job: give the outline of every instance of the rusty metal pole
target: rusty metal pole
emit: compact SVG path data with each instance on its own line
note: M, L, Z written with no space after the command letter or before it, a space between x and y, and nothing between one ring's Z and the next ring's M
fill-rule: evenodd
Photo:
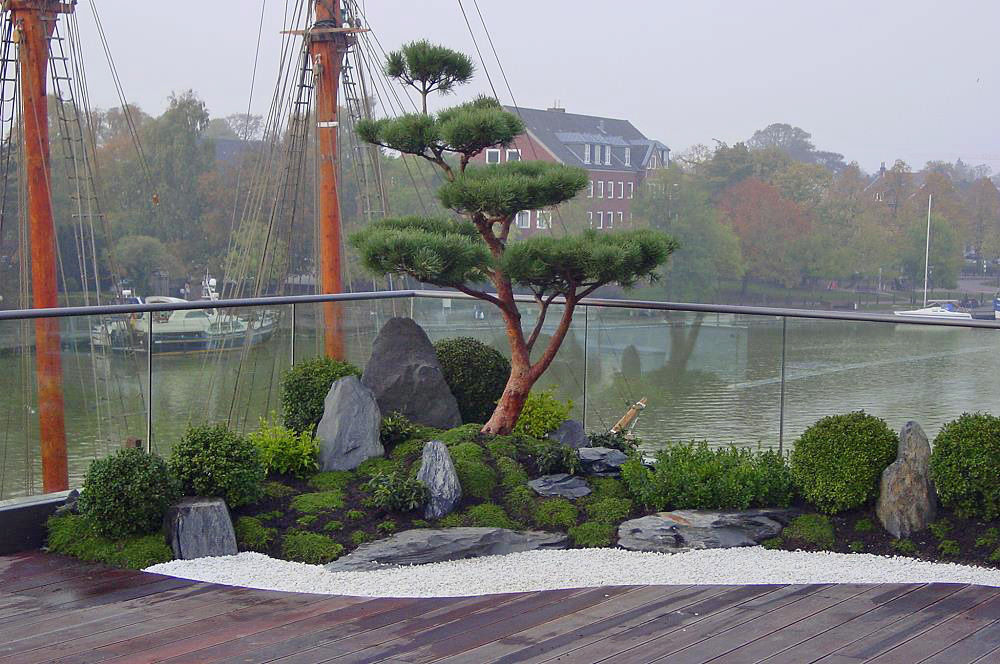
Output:
M341 244L341 224L336 173L337 165L337 134L338 88L347 40L343 33L317 31L310 36L310 49L315 75L316 102L315 106L316 138L319 164L317 221L319 225L320 257L320 285L322 293L338 293L343 292ZM341 305L333 303L324 303L324 348L327 356L339 359L345 357L341 323ZM340 0L316 0L315 11L317 25L339 28L343 25Z
M46 88L48 45L58 14L72 7L70 3L45 0L17 0L8 3L17 32L21 87L21 98L24 128L24 153L30 232L33 307L50 308L58 306L55 234L51 201L49 137ZM36 353L36 372L43 485L45 493L68 489L67 458L61 368L59 319L43 318L35 321Z

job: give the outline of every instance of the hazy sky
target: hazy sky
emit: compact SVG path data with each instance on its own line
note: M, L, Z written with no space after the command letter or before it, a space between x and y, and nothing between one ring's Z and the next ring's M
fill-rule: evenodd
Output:
M773 122L786 122L810 131L818 148L841 152L870 171L899 157L916 167L931 159L985 163L1000 172L1000 62L997 38L1000 4L992 0L848 0L820 2L813 0L687 0L478 0L518 105L545 108L557 100L569 111L628 119L649 137L660 139L677 151L716 139L732 143ZM285 0L94 0L100 12L128 99L154 115L163 112L170 92L193 88L206 102L213 117L246 111L261 8L265 23L253 109L262 113L274 86ZM489 89L457 0L364 0L369 21L386 49L422 36L470 53L480 69L476 83L459 92L462 97ZM92 104L107 107L117 102L94 26L90 0L80 0L79 19L84 39ZM509 100L471 0L463 0L502 100Z

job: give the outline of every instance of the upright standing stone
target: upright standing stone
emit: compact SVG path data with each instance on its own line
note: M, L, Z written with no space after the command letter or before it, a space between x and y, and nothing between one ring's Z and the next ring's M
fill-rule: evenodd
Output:
M169 543L177 559L187 560L209 556L237 555L237 545L234 531L227 506L222 498L191 497L183 499L169 508L165 520L166 529Z
M447 446L441 441L430 441L423 446L421 465L416 478L425 484L429 491L429 500L425 508L424 516L428 519L438 519L451 512L461 499L461 485Z
M589 441L582 424L576 420L569 419L565 421L555 430L547 434L547 437L562 443L574 449L577 449L588 446Z
M876 505L876 513L884 528L896 538L908 537L912 533L926 528L936 518L936 494L929 473L931 450L928 440L918 423L909 420L900 431L897 459L884 470L881 477L879 496Z
M382 413L400 412L412 422L441 429L455 428L462 423L458 405L445 380L433 346L422 328L409 318L392 318L383 326L374 342L371 356L362 376L362 383L372 390Z
M381 414L373 394L355 375L349 375L334 381L325 399L323 416L316 430L316 435L320 443L320 463L322 471L341 470L352 470L369 458L384 456L384 448L380 440Z

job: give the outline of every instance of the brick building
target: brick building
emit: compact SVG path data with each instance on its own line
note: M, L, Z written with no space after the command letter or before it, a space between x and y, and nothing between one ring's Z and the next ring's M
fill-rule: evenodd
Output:
M521 159L550 161L583 168L590 175L586 196L586 220L581 219L578 223L602 230L631 226L631 202L638 188L649 171L669 165L669 148L661 142L647 138L628 121L602 117L568 113L563 108L551 108L544 110L506 106L505 109L520 116L526 127L526 133L519 135L507 148L486 150L474 159L479 163L501 163ZM521 233L528 235L551 228L553 214L547 210L526 210L518 214L515 223ZM570 224L571 220L563 219L563 223Z

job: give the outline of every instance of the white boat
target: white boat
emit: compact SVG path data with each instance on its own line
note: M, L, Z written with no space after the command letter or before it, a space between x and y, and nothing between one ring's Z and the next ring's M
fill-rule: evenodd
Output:
M931 303L931 305L923 308L907 311L894 311L895 316L921 318L969 320L973 318L972 314L967 312L962 312L955 309L953 305L943 305Z

